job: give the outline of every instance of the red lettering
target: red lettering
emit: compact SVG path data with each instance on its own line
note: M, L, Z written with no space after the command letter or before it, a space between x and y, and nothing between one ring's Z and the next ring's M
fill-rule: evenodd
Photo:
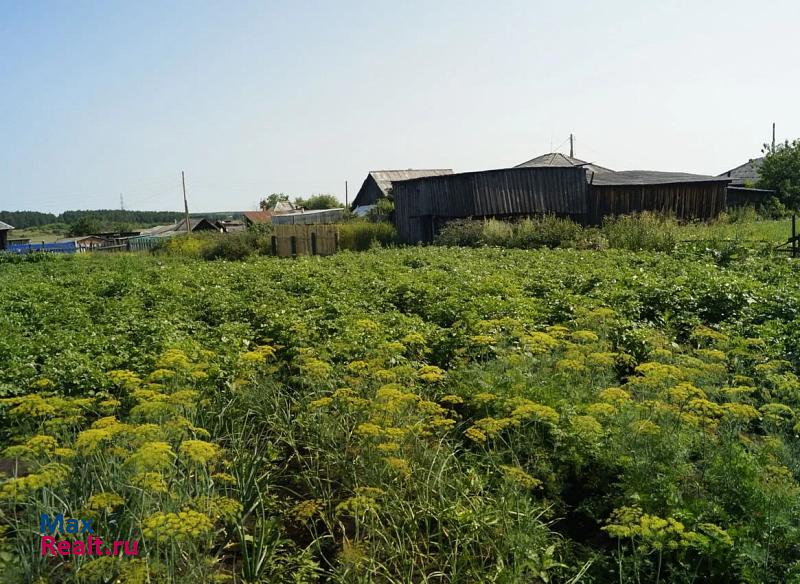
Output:
M69 555L71 548L70 541L66 540L62 540L58 542L57 547L58 553L61 555Z
M85 554L85 546L86 546L85 542L80 540L75 540L72 545L72 555L81 556Z
M113 555L118 555L118 549L122 546L122 542L119 540L115 540L113 543Z
M94 544L95 554L99 556L99 555L103 555L101 548L102 543L103 545L103 541L100 537L95 537L94 540Z
M55 538L52 536L42 536L41 541L41 555L44 556L48 554L53 555L57 555L55 548Z
M124 553L130 556L134 556L138 554L138 539L131 542L127 541L124 542ZM132 544L132 552L129 548L129 544Z

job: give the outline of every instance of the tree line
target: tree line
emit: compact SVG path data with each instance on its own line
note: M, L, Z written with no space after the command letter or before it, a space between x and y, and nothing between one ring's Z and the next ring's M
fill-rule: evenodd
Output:
M58 223L62 223L70 226L89 221L102 225L129 225L171 223L184 217L181 212L163 211L144 211L122 210L72 210L57 214L32 211L0 211L0 221L7 223L18 229L23 229Z

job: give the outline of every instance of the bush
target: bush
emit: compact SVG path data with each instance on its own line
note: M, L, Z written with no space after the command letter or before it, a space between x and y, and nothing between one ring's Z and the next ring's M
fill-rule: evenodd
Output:
M674 250L677 242L676 232L677 224L674 219L647 212L638 214L608 218L603 222L602 231L607 240L610 247L625 249L633 251L644 250L670 252Z
M472 247L480 247L483 243L483 221L468 219L461 219L447 223L440 231L435 240L435 244L445 246Z
M384 246L388 246L397 242L397 233L393 225L381 222L375 223L361 220L340 224L339 226L340 244L341 249L356 251L361 251L369 249L377 245Z
M571 220L550 215L527 219L514 223L493 219L485 220L475 220L467 219L450 222L439 233L435 241L439 245L473 247L478 247L483 245L527 249L542 247L555 247L571 244L581 247L590 233Z

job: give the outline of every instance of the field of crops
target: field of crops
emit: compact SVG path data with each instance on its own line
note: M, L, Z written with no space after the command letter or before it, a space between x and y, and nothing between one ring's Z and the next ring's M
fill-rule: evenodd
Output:
M162 582L533 583L542 582L800 582L800 320L800 278L789 259L743 255L720 266L711 254L693 256L621 251L457 249L431 247L382 250L294 260L263 258L234 262L129 255L8 259L0 265L0 580L11 582ZM40 514L87 519L104 540L138 541L137 555L42 556Z

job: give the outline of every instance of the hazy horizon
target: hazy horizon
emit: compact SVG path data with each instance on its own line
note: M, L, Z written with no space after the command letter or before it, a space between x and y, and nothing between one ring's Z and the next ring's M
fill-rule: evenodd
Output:
M0 3L0 135L0 210L62 211L68 209L119 209L121 193L127 210L182 210L180 172L185 169L191 213L255 210L260 198L277 191L293 197L329 192L343 200L347 180L351 201L370 169L451 168L458 172L511 166L553 150L568 153L567 137L575 133L575 157L617 170L643 169L718 174L758 156L776 121L778 141L800 137L800 80L796 75L795 27L800 20L800 3L773 1L754 8L748 1L575 3L511 2L489 7L483 3L440 2L433 5L415 0L404 3L188 3Z

